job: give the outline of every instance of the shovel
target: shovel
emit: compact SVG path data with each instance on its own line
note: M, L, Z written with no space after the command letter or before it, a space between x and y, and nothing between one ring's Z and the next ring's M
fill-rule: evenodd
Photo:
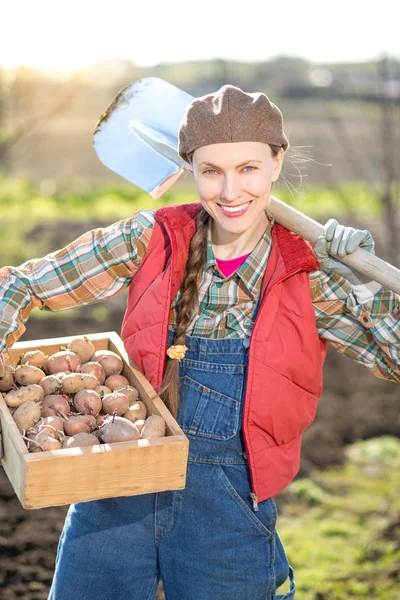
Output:
M180 158L177 151L179 124L193 97L178 88L159 78L151 77L142 79L122 90L100 118L94 134L94 145L96 153L103 164L127 180L149 193L154 199L158 199L171 187L184 171L191 171L191 165ZM388 288L400 294L400 270L366 251L358 247L352 254L340 258L340 261ZM323 226L271 195L271 201L268 209L278 223L313 244L323 233Z

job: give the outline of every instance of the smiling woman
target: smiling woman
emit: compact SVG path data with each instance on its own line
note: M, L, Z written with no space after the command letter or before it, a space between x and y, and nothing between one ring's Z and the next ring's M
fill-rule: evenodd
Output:
M212 218L212 230L213 246L216 258L225 259L233 258L252 251L268 224L267 209L269 204L272 186L278 179L282 166L284 154L282 149L274 152L269 145L259 142L237 142L202 146L193 153L193 172L201 203L203 207Z

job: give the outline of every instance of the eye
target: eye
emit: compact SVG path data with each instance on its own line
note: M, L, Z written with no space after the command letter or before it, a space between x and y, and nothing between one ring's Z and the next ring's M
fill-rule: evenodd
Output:
M211 169L207 169L203 171L203 175L212 174L217 172L215 171L217 170L209 168Z
M249 166L245 166L243 170L247 172L250 172L254 170L257 170L257 167L252 166L248 165Z

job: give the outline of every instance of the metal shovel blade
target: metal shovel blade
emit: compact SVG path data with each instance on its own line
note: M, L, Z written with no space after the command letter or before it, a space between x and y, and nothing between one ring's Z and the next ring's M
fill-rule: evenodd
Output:
M100 118L94 134L94 148L99 158L104 165L124 178L147 192L157 199L176 181L184 170L190 170L190 165L181 159L177 153L179 125L184 114L193 97L180 89L159 78L150 77L139 80L121 91Z

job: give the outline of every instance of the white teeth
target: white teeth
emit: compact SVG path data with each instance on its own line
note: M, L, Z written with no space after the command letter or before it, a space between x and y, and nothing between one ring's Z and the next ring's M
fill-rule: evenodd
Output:
M232 213L236 212L240 212L245 210L249 204L249 202L247 203L236 207L232 207L222 206L221 204L222 209L227 212L232 212Z

